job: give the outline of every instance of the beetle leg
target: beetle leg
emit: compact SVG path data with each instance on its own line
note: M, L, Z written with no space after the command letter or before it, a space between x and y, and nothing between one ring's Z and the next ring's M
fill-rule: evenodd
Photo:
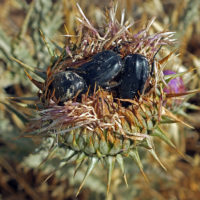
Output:
M117 82L108 83L104 86L106 90L110 90L117 87L121 84L122 81L120 80L121 81Z
M152 76L154 72L155 62L155 58L158 53L160 50L162 46L162 44L154 55L153 58L153 60L150 74Z

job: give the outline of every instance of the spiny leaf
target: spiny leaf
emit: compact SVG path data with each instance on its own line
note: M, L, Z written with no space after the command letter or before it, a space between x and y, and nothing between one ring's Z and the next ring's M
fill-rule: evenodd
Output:
M170 93L166 94L166 97L169 98L178 97L192 94L196 94L200 92L200 89L197 89L193 90L187 91L183 93Z
M31 71L38 76L44 80L46 79L46 74L40 70L35 68L36 67L29 66L31 65L26 64L21 61L17 59L12 56L10 56L10 59L16 62L21 65L24 69Z
M111 156L110 156L107 158L106 159L108 167L108 173L107 188L107 198L108 196L108 192L109 194L110 185L112 176L113 168L114 170L115 161L115 157Z
M76 154L77 156L77 153L75 151L71 150L67 150L67 152L63 159L62 158L61 162L65 162L65 163L70 161Z
M17 116L23 123L27 123L29 121L27 117L28 116L26 116L18 110L12 106L1 101L0 100L0 104L1 102L6 108Z
M124 180L127 187L128 187L128 184L125 172L124 163L124 161L122 155L118 154L116 157L116 159L120 167L123 174Z
M175 50L171 52L165 57L161 60L159 60L159 64L162 64L168 61L169 59L176 50Z
M146 182L150 182L149 181L146 175L143 170L143 166L140 159L137 149L135 149L137 148L133 149L129 152L129 156L135 161L139 168L143 176L146 181Z
M177 114L186 118L188 118L189 115L185 112L186 111L182 109L178 109L176 112Z
M171 124L179 122L177 120L173 120L166 116L162 116L162 121L161 119L160 124Z
M158 126L154 129L152 136L157 136L158 137L172 147L176 149L176 147L166 135L162 129Z
M181 123L186 126L193 129L195 128L193 127L182 120L180 119L175 115L164 107L162 107L163 113L163 115L165 115L174 120Z
M69 164L67 163L60 163L58 168L55 168L45 179L42 183L43 184L49 180L56 172L57 171L66 166L67 165Z
M32 78L28 72L26 70L25 72L27 76L33 84L37 87L38 87L38 89L42 90L44 86L44 83L38 81Z
M98 161L98 158L94 157L90 157L92 158L89 158L89 161L88 168L83 179L81 184L76 195L76 198L80 192L80 191L82 188L86 179L90 174L94 168Z
M36 96L32 97L7 97L8 100L19 101L36 101L40 99Z
M88 158L85 154L86 153L81 153L78 157L76 161L76 166L74 172L74 176L75 176L78 170L82 165L84 161Z
M148 150L154 158L161 166L166 172L167 170L160 160L155 151L153 147L153 143L151 137L147 137L149 138L146 138L146 140L148 144L148 145L152 148Z
M56 56L54 52L51 48L47 41L46 40L44 35L42 31L40 30L39 30L42 38L48 50L48 51L52 58Z
M54 45L56 48L57 49L58 49L60 53L63 53L63 48L56 43L55 41L51 40L50 40Z
M48 152L48 154L44 160L39 164L38 169L48 160L51 158L49 157L51 157L55 154L58 149L57 146L54 145L54 142L53 144L50 148Z
M169 81L178 77L180 77L195 70L195 68L193 68L189 70L184 72L174 74L166 75L165 74L164 78L167 83L169 83Z
M44 108L45 107L41 104L29 104L23 103L12 101L9 102L13 103L18 106L25 108L33 109L36 110Z
M188 102L183 102L183 106L186 108L194 110L200 110L200 106L195 105Z

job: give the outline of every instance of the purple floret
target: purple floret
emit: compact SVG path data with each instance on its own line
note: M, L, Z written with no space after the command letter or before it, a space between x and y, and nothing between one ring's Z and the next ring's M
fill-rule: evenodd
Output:
M164 92L169 94L170 93L184 93L186 91L183 80L181 77L176 77L178 78L175 78L169 81L168 85L169 86L164 88ZM177 73L171 70L166 70L162 72L165 74L163 75L168 75L175 74Z

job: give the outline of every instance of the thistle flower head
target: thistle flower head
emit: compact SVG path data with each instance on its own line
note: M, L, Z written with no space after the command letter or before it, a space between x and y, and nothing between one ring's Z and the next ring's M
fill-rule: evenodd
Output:
M88 162L88 168L82 183L77 194L78 194L83 185L85 180L99 160L106 161L108 168L108 181L107 192L109 190L114 162L118 162L124 176L125 181L127 184L124 165L124 158L128 157L132 159L136 162L144 176L143 168L137 148L145 147L160 164L164 168L154 149L153 138L155 135L173 147L175 147L163 132L161 126L164 117L181 122L172 112L164 107L163 104L167 98L165 92L180 90L181 86L177 89L174 85L174 81L170 83L170 90L163 89L164 84L162 68L161 66L165 59L160 62L155 60L155 55L161 45L166 46L174 43L173 32L161 32L153 34L149 34L149 30L156 18L151 19L145 28L134 34L134 23L124 22L124 11L122 14L120 23L116 18L116 7L112 7L108 16L106 25L101 32L93 26L87 18L78 4L77 5L80 15L77 19L80 23L78 27L78 36L72 39L70 34L65 35L67 38L67 43L62 54L57 59L52 66L47 69L45 82L41 83L33 79L28 75L32 81L40 90L39 95L43 103L42 108L37 111L38 117L30 121L29 132L55 138L55 146L59 144L57 148L64 148L67 153L65 160L66 163L76 156L80 158L76 160L77 170L85 160ZM60 99L55 96L55 90L50 90L55 74L69 70L73 71L78 69L84 64L90 61L93 55L106 50L117 51L122 60L128 55L137 53L143 55L154 68L154 75L148 77L144 87L143 92L131 99L122 99L115 90L98 87L94 87L92 92L90 88L81 94L77 93L75 97L59 104ZM179 80L180 85L183 83Z

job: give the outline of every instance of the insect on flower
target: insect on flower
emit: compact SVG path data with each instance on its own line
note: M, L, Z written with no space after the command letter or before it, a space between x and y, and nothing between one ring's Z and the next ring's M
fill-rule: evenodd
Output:
M146 57L140 54L130 54L125 57L124 62L124 66L122 72L123 70L121 77L121 83L119 87L119 93L121 98L130 99L134 98L135 96L139 97L138 94L142 94L146 82L149 76L149 74L152 76L154 72L155 58L156 54L158 53L161 48L162 47L160 47L153 57L153 60L151 68L151 73L149 67L149 63Z
M86 92L87 90L87 86L85 80L80 76L74 72L70 71L64 71L66 72L61 72L53 75L53 79L48 89L53 92L55 91L55 95L54 95L59 102L61 102L61 103L73 98L78 93Z
M89 87L94 88L95 84L97 85L95 86L101 86L102 88L109 89L113 87L116 87L118 84L112 86L111 82L121 71L123 66L123 62L121 58L118 54L113 51L109 50L105 50L93 56L91 61L88 62L79 67L79 68L75 70L77 74L78 74L82 77L83 77Z
M78 68L68 68L66 71L54 74L53 79L48 89L52 94L55 90L55 94L54 97L61 103L70 100L78 94L83 94L81 93L87 92L88 88L94 89L95 85L104 88L109 89L111 86L110 81L114 79L118 75L122 68L122 61L119 55L112 51L102 51L92 57L92 60L82 65Z
M110 50L106 50L99 53L93 56L91 61L87 62L79 67L77 68L68 68L67 71L59 73L54 75L54 79L51 84L49 88L51 91L55 90L55 97L61 102L71 99L78 94L81 94L87 91L89 86L92 90L95 86L99 86L107 90L113 89L118 91L120 98L132 99L137 96L143 92L144 86L150 74L152 77L154 69L154 63L155 55L159 52L160 48L159 49L154 56L151 71L151 73L149 67L149 63L146 57L140 54L129 54L122 60L120 56L115 52ZM118 76L118 82L114 79Z
M122 81L119 87L119 93L121 98L130 99L131 99L137 95L138 94L138 90L141 94L147 79L149 75L149 64L147 59L145 56L138 54L131 54L127 56L126 56L124 60L124 68L123 72L121 76L121 81Z
M127 182L124 164L125 159L129 158L135 161L146 179L138 150L145 147L160 164L165 169L155 152L152 138L156 136L167 142L170 146L174 147L173 143L165 136L160 127L162 124L162 117L168 117L173 121L177 119L172 112L163 106L163 102L165 102L167 97L163 91L164 80L162 76L162 64L168 59L168 55L155 69L155 57L159 51L162 45L173 44L173 32L163 32L150 35L148 32L155 19L154 17L144 29L135 34L130 29L131 23L123 23L124 19L123 13L121 23L115 18L116 14L116 7L111 8L107 25L101 33L93 27L84 14L79 5L77 5L82 16L79 20L82 24L78 40L67 40L67 44L56 62L49 66L46 72L46 78L43 82L39 82L28 76L33 83L40 89L39 97L43 104L40 109L39 115L36 119L31 121L30 131L39 134L44 134L53 139L53 145L57 148L64 150L64 156L60 165L64 163L72 162L76 165L75 174L83 163L87 162L88 167L77 193L78 195L86 179L101 159L108 167L107 195L110 187L115 161L119 164L123 174L125 182ZM101 89L94 90L96 87ZM132 106L126 107L131 104Z

